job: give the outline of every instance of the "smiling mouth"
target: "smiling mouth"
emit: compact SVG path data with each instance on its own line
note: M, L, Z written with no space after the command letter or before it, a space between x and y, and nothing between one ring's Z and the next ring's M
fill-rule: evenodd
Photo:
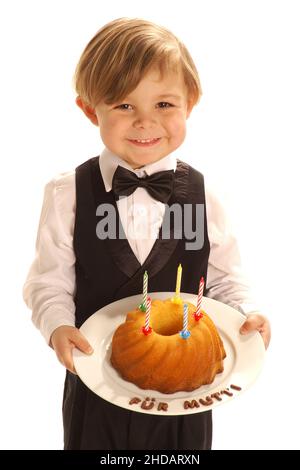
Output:
M147 147L152 146L159 142L162 139L160 138L152 138L150 139L128 139L131 143L138 146Z

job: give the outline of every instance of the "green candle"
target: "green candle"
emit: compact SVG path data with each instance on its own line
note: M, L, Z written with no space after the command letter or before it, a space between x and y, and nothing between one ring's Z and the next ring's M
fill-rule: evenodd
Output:
M146 312L147 306L148 287L148 276L147 271L144 272L143 281L143 298L142 302L139 307L141 311Z

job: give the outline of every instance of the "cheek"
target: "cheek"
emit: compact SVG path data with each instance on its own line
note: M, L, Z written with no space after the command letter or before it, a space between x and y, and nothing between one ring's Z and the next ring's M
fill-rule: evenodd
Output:
M110 117L108 118L102 119L102 121L100 127L100 132L102 136L110 137L113 136L117 136L123 134L127 127L127 125L124 119L120 119L115 117Z
M176 116L178 117L174 118L168 122L168 129L170 134L173 138L177 140L181 139L185 137L186 131L186 123L185 118L184 120L182 116Z

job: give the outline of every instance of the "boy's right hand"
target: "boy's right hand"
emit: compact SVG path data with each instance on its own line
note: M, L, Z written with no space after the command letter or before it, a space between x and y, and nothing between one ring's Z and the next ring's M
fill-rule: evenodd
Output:
M52 334L50 340L50 345L55 351L59 361L72 373L76 374L73 361L72 350L76 347L83 352L87 354L93 354L93 349L87 340L82 334L78 328L70 326L61 326L56 328Z

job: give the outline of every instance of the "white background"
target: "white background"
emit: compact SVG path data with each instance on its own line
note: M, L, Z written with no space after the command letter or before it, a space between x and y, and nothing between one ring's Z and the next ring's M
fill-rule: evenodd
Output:
M1 134L1 299L1 407L0 446L4 449L62 449L61 401L64 371L30 320L30 312L22 301L22 287L34 253L34 245L45 183L58 173L70 170L87 159L98 154L102 148L98 133L75 105L72 78L75 66L85 45L104 23L121 16L140 17L157 22L169 28L184 41L192 54L199 70L204 94L188 123L188 136L183 148L186 160L205 174L217 189L227 208L241 245L246 271L251 279L263 312L272 321L273 335L263 372L253 387L231 403L217 408L214 414L214 449L299 449L299 285L299 180L300 78L299 55L300 34L299 2L290 0L162 1L100 1L86 0L42 1L14 1L1 2L0 20Z

